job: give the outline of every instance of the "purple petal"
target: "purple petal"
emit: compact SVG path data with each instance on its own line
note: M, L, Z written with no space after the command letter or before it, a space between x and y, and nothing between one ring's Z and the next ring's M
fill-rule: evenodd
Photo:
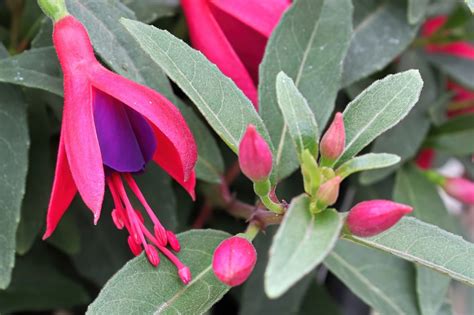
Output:
M126 109L123 103L109 95L95 89L94 92L94 119L103 161L103 164L119 172L138 172L143 170L146 164L151 158L156 147L153 131L144 118L132 110Z

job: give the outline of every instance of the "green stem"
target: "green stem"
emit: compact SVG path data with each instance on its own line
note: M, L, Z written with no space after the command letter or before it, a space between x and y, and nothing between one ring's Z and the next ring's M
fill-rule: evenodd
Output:
M282 205L282 204L274 202L269 196L270 195L266 195L264 196L260 196L260 198L265 207L271 211L275 213L280 214L284 213L284 208Z
M249 240L249 241L253 241L260 231L260 227L257 223L253 222L251 222L248 226L245 232L242 234L240 234Z
M38 3L43 12L55 22L59 21L60 20L69 14L64 0L38 0Z

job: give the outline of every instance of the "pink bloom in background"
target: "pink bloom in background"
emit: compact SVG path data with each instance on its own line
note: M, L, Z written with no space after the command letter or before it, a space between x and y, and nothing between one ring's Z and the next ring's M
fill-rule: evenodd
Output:
M144 250L151 264L158 265L159 258L157 249L168 257L177 267L180 275L189 273L188 268L182 264L166 246L179 251L177 240L173 233L165 230L142 194L133 178L133 174L143 172L147 163L152 159L187 190L194 199L195 174L194 169L197 158L197 151L194 139L183 117L173 104L160 94L114 73L103 67L96 59L86 30L78 20L69 15L55 22L53 36L54 43L64 75L64 107L60 141L55 177L47 215L45 238L51 235L78 191L86 206L93 212L95 224L99 220L106 183L111 193L115 206L111 216L118 229L126 229L129 235L128 243L132 252L137 256ZM132 203L127 194L124 181L137 198L153 223L154 231L150 232L145 225L143 215ZM186 283L190 280L190 276L181 279Z
M444 189L449 195L463 203L470 205L474 205L474 182L467 179L461 178L447 178L443 186Z
M234 236L221 242L216 249L213 256L212 265L213 270L217 278L222 282L230 286L236 286L245 282L252 272L256 262L257 256L256 250L250 241L245 238L238 236Z
M425 148L420 151L416 159L416 163L421 169L426 170L431 168L435 157L435 153L434 149L429 148Z
M253 125L249 125L246 130L239 145L239 151L238 155L240 168L244 174L246 176L256 183L264 180L270 176L272 168L272 153L265 139L261 136Z
M224 74L232 79L235 83L253 103L258 110L257 86L258 80L258 68L263 56L266 44L271 33L277 24L282 14L291 3L291 0L247 0L243 1L227 0L180 0L186 17L193 46L204 54L211 62L215 63Z
M387 200L372 200L368 201L360 202L351 209L346 219L346 224L351 233L357 236L366 237L373 236L385 231L397 223L403 216L412 212L412 207Z

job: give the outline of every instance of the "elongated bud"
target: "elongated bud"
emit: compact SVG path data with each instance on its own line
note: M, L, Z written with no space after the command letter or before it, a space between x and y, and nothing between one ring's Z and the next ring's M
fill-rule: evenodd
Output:
M178 270L178 274L180 278L185 285L187 284L191 281L192 277L190 270L187 266L184 266Z
M267 143L259 133L254 126L249 124L239 146L239 161L240 167L243 173L254 182L259 182L268 178L272 169L272 153Z
M132 236L128 236L128 239L127 239L129 247L132 253L136 256L140 255L143 249L142 248L139 244L137 244Z
M214 252L212 264L213 271L218 279L225 284L231 286L236 286L241 284L246 281L246 280L252 272L256 262L256 250L250 241L245 238L237 236L234 236L221 242Z
M372 200L370 201L366 201L359 203L350 210L346 220L346 224L351 233L357 236L366 237L376 235L388 229L394 225L405 215L412 212L413 208L406 205L387 200Z
M341 155L344 150L345 144L345 129L344 124L343 117L342 113L336 113L335 117L333 121L328 129L322 138L320 144L320 150L322 158L328 161L333 161L337 159Z
M147 245L145 251L148 259L151 264L156 267L159 264L160 260L157 250L151 245Z
M444 183L443 188L449 195L463 203L470 205L474 205L474 182L463 178L447 178Z
M170 246L174 251L179 252L181 248L180 245L180 244L175 234L172 232L168 230L167 232L166 230L167 240Z
M320 205L329 206L335 203L338 197L340 186L342 179L339 175L327 181L320 186L316 195L317 200Z

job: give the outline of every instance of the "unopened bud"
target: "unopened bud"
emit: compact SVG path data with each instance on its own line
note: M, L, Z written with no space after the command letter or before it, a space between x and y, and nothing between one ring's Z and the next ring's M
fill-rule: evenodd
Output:
M464 178L447 178L444 183L443 187L446 192L447 193L454 198L465 204L474 205L474 182L471 181Z
M403 216L412 212L413 208L406 205L387 200L373 200L369 201L366 201L359 203L352 208L349 213L346 220L346 224L351 233L357 236L366 237L373 236L385 231L397 223Z
M183 266L178 270L178 274L180 278L185 285L189 283L191 281L192 277L190 270L187 266Z
M152 265L156 267L159 264L160 260L157 250L151 245L147 245L145 251L146 254L149 261Z
M160 224L156 224L154 227L154 233L158 243L161 246L166 246L168 242L167 237L167 233L165 228Z
M141 245L137 244L132 236L128 236L128 239L127 239L129 247L132 253L136 256L140 255L143 249L142 249Z
M317 200L319 204L325 206L329 206L335 203L338 197L340 186L342 179L339 175L327 181L320 186L316 195Z
M118 210L114 209L115 210L112 210L111 214L114 225L118 228L116 229L122 230L124 226L124 222L123 222L121 214Z
M175 234L172 232L168 230L167 232L166 230L167 239L170 246L174 251L179 252L181 248L180 245L180 244Z
M215 251L213 256L212 267L215 274L220 281L229 286L236 286L241 284L246 281L246 280L252 272L256 262L256 250L250 241L245 238L235 236L225 240L219 244Z
M345 144L345 129L344 124L343 117L342 113L336 113L335 117L333 121L328 129L322 138L320 144L320 149L321 155L323 159L329 161L333 161L337 159L341 155L344 150Z
M240 167L243 173L254 182L259 182L268 178L272 169L272 153L267 143L253 125L249 125L239 145L239 161Z

